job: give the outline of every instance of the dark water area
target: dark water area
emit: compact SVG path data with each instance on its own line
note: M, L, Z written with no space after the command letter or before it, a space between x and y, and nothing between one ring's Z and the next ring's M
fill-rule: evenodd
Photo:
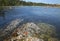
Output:
M15 7L12 9L8 10L2 14L0 14L0 28L4 27L7 23L15 19L20 19L18 18L23 19L25 20L22 22L33 22L37 23L41 22L50 24L56 27L57 33L59 33L60 29L60 8L49 7L45 7L35 6L36 7L32 6L17 6L19 7Z

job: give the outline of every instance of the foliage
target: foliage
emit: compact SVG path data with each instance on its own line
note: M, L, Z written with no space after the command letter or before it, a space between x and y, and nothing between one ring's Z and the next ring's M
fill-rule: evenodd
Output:
M0 6L11 6L12 5L13 6L18 4L19 0L0 0Z
M27 6L25 5L30 6L49 6L47 5L52 6L56 6L56 4L53 5L51 4L40 3L30 2L26 2L22 0L0 0L0 6L18 6L23 5Z

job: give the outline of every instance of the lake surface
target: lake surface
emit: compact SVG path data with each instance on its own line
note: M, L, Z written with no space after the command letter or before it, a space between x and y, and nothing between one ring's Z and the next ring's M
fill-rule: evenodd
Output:
M32 6L17 6L19 7L15 7L11 9L6 11L6 13L5 11L3 15L2 13L0 16L0 28L4 27L6 24L15 19L19 19L19 18L24 20L24 22L31 22L40 23L38 22L46 23L50 24L56 27L58 33L60 30L60 8L46 7L34 6L36 7Z

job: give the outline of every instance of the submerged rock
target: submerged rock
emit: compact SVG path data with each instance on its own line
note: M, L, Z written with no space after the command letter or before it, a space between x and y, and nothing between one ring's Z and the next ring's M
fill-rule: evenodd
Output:
M51 32L55 32L54 26L47 24L43 23L37 24L30 22L32 23L28 23L24 24L20 27L13 31L13 32L10 37L4 40L5 41L48 41L48 39L52 37L53 39L52 35L53 35L55 34Z
M19 24L20 23L24 20L22 19L18 19L14 20L7 26L5 30L11 30L17 27Z
M11 21L9 25L3 29L3 27L0 31L0 37L2 37L6 35L7 36L8 34L9 36L12 31L13 33L13 31L19 24L20 23L24 20L18 19Z

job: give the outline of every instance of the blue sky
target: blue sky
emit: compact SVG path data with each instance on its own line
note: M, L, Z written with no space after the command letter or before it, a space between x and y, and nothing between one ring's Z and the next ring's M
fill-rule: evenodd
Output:
M32 2L38 2L45 3L56 4L60 4L60 0L25 0L23 1Z

